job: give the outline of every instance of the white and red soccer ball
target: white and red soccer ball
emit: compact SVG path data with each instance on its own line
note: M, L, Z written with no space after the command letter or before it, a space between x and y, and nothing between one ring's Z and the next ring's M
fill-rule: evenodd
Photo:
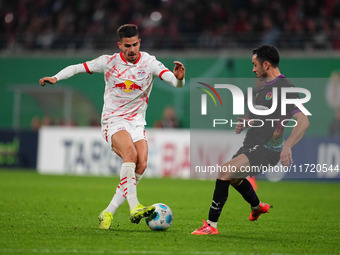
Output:
M155 231L162 231L168 229L171 225L173 221L173 215L172 211L168 205L161 203L157 203L152 205L156 208L154 212L151 216L146 218L146 223L150 229L154 230Z

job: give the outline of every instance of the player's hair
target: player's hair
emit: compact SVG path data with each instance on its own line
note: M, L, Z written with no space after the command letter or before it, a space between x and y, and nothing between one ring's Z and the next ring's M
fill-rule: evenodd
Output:
M138 27L136 25L132 24L124 24L118 28L117 33L119 41L120 41L124 38L130 38L136 36L136 35L139 36Z
M268 61L272 66L273 67L278 67L280 58L279 55L277 48L271 45L263 45L257 48L252 51L253 55L257 54L257 58L262 65L264 63L262 62Z

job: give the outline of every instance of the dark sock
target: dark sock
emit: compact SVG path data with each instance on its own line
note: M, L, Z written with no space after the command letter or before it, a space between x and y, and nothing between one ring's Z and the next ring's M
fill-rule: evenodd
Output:
M258 206L260 202L255 191L254 190L250 182L246 179L244 179L240 185L236 187L235 188L252 207Z
M209 215L208 219L213 222L217 222L221 213L223 207L228 197L228 193L230 181L221 180L217 179L216 182L215 189L214 191L212 204L209 211Z

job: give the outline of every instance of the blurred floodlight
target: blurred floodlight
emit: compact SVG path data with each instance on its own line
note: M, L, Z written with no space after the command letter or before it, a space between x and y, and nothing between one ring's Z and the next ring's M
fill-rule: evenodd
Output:
M5 15L5 23L8 24L12 22L13 20L13 16L14 18L13 13L9 13Z
M152 21L157 22L161 20L162 18L162 16L160 12L155 11L151 13L150 18Z

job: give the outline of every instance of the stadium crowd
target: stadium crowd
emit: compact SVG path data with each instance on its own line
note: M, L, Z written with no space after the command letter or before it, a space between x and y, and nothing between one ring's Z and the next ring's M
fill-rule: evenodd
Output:
M148 1L134 0L0 0L0 50L43 49L82 49L86 50L111 48L116 38L115 30L123 23L133 23L139 26L144 49L233 48L248 48L263 43L274 44L281 48L304 49L340 49L340 0L288 0L284 1L272 0L175 0L152 0Z

